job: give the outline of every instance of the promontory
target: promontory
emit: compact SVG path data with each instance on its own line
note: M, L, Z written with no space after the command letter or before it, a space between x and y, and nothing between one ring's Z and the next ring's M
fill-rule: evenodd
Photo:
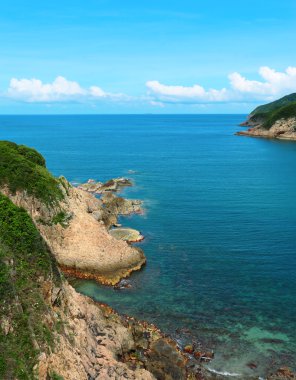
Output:
M240 135L287 140L296 140L296 93L293 93L273 102L258 107L250 114L245 122L240 125L244 127L250 127L249 129L237 132L236 134Z

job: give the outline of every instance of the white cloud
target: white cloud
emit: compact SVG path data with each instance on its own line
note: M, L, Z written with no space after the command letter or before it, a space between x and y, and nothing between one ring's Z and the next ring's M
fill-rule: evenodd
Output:
M235 72L229 75L229 84L228 88L216 89L206 89L198 84L191 86L185 86L167 85L163 84L158 81L148 81L146 84L149 94L155 102L159 101L164 103L168 102L179 103L191 103L195 104L206 103L230 102L232 103L241 102L269 101L279 97L296 91L296 67L289 67L283 72L278 72L268 67L260 67L259 74L263 81L251 80L246 78L239 73Z
M129 100L129 97L123 94L107 93L99 87L93 86L86 88L81 87L79 83L74 81L70 81L60 75L51 83L44 83L38 79L20 79L12 78L7 93L7 95L11 98L26 102L42 102L51 103L53 102L78 101L108 99L116 101L125 101Z
M276 96L289 93L290 92L296 91L296 67L289 67L283 72L278 72L268 67L261 67L259 71L260 76L264 79L264 82L252 80L247 79L238 73L233 73L229 75L229 78L232 88L242 93L248 93L258 95Z
M166 103L194 104L198 105L216 103L245 103L270 101L282 96L296 91L296 67L288 67L285 71L280 72L268 67L261 67L259 71L259 79L255 80L247 78L237 72L231 73L228 77L229 83L226 87L219 89L205 88L199 84L195 84L191 86L173 85L164 84L156 80L148 81L146 85L148 91L148 95L133 97L120 93L110 93L95 85L85 88L75 81L70 81L60 75L50 83L44 83L38 79L22 79L12 78L8 89L4 95L16 100L29 103L42 102L48 104L58 102L88 102L95 106L97 102L101 101L120 102L132 102L146 104L159 107L164 107Z
M198 85L193 85L192 87L180 86L164 85L157 81L148 81L146 84L150 95L154 96L163 102L178 102L183 100L185 102L222 102L228 100L228 94L226 89L224 88L220 90L211 89L207 91L202 86Z

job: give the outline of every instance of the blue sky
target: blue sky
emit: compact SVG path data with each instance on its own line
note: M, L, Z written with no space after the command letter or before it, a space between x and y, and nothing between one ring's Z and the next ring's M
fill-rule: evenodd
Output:
M4 1L0 6L0 113L185 113L247 113L255 106L296 90L296 4L295 0L274 1L192 0L151 0L147 1L117 0L65 0L48 2L15 0L10 2Z

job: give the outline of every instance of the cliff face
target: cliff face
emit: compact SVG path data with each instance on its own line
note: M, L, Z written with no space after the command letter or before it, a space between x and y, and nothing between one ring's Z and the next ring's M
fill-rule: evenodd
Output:
M142 251L112 237L108 232L105 221L116 220L116 212L127 212L136 205L108 196L103 202L85 191L74 188L64 178L56 179L46 170L44 158L34 150L8 142L0 142L0 372L0 379L78 380L121 379L186 379L186 364L187 360L170 339L164 337L156 327L120 316L107 306L97 304L89 298L78 294L67 282L61 273L60 268L77 276L93 278L105 283L114 284L134 270L139 269L146 260Z
M82 190L72 187L64 178L60 187L63 191L64 197L57 206L48 207L41 201L21 191L12 194L7 187L1 190L6 195L17 205L26 209L32 218L41 234L54 254L57 261L64 271L83 278L92 278L106 284L115 284L122 278L127 276L134 270L138 270L145 262L145 257L142 251L112 237L102 221L95 218L97 212L101 212L101 202L92 195Z
M296 140L296 118L292 117L293 118L283 119L277 120L268 130L261 124L249 129L244 131L237 132L237 135L242 135L255 137L272 138L287 140Z
M125 253L133 255L131 247L110 237L105 227L93 218L90 211L97 205L96 200L84 192L80 193L67 185L67 191L61 204L50 207L22 190L12 193L8 186L3 186L0 195L0 377L5 380L18 379L60 380L139 379L148 380L157 379L186 379L186 359L177 348L176 344L169 339L164 337L156 327L120 316L107 306L97 304L89 298L78 294L67 282L61 274L58 263L62 262L72 248L80 249L74 233L82 239L83 228L88 228L101 238L87 247L93 247L92 259L98 255L95 243L103 244L105 254L114 254L121 271L124 267L119 257ZM53 222L61 206L65 215L71 211L71 223L68 218L63 218L63 226ZM104 266L94 268L103 272ZM121 249L118 254L113 249ZM2 194L6 192L9 198ZM76 262L80 263L77 255ZM104 261L105 266L110 262Z

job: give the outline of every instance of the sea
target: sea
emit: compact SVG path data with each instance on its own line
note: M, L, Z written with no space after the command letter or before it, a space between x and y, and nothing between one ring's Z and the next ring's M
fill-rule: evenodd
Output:
M49 169L56 176L65 175L75 186L91 178L102 181L123 176L133 179L134 186L123 191L124 197L144 200L145 214L119 218L122 225L140 230L146 239L138 245L143 249L147 258L147 266L130 276L131 288L118 290L85 280L72 282L78 291L99 301L107 303L120 313L127 314L155 324L181 344L193 342L203 350L214 351L215 357L207 366L209 370L231 378L266 377L268 373L284 365L296 369L296 142L235 136L247 115L70 115L19 116L0 116L1 140L8 140L34 147L44 155Z

